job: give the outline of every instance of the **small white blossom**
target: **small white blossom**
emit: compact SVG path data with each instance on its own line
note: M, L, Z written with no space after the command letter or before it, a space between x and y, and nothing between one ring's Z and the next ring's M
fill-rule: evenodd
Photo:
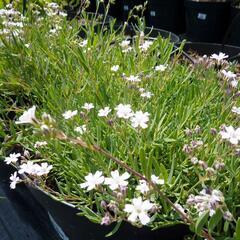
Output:
M139 92L141 93L145 92L145 89L143 88L139 88Z
M69 110L67 111L65 111L62 115L66 120L70 119L76 115L77 115L77 112L79 111L75 110L73 111Z
M19 177L18 178L17 173L15 170L14 174L11 174L10 179L11 180L10 187L11 189L15 189L16 188L16 184L20 182L21 181Z
M125 49L129 47L130 43L130 40L123 40L120 44L121 48Z
M144 129L148 127L147 123L149 120L149 115L151 115L147 112L143 113L142 111L136 111L138 112L134 113L133 117L131 119L132 126L135 128L140 127Z
M17 159L22 155L19 153L13 153L11 154L7 157L5 158L4 162L7 164L15 163L19 160Z
M141 51L146 52L153 43L153 41L146 41L148 40L144 41L144 43L139 46L140 50L143 50Z
M46 175L50 172L53 167L52 165L48 165L48 163L41 163L41 165L38 165L39 167L36 166L37 171L36 174L37 175L39 176Z
M144 194L148 193L150 189L148 184L145 180L141 180L140 179L139 184L136 188L136 190L142 192L140 193Z
M154 70L155 68L155 72L156 71L164 72L166 70L167 66L165 65L159 65L155 66Z
M151 181L156 184L161 185L163 185L165 183L164 179L160 179L158 176L152 175L151 176Z
M220 54L215 54L215 53L210 56L211 59L217 60L217 62L219 62L229 57L229 56L224 53L220 52L218 53Z
M111 190L115 190L121 187L126 187L128 185L128 181L126 181L130 176L126 171L124 174L120 175L118 170L116 170L111 172L111 178L105 178L105 184L108 185Z
M233 106L232 108L232 112L237 114L240 115L240 107Z
M104 177L103 175L102 177L102 172L100 171L98 171L94 174L90 173L86 176L85 177L86 182L85 182L81 184L80 185L81 188L87 188L87 191L89 191L95 188L99 185L103 183L105 178Z
M147 98L150 99L154 94L148 91L149 92L145 92L141 93L141 97Z
M115 65L111 67L111 71L116 72L119 70L119 65Z
M222 137L222 139L226 139L230 141L229 142L235 145L237 145L240 140L240 128L237 128L236 130L231 126L227 126L229 127L225 127L224 131L221 131L220 133Z
M222 193L218 190L209 190L203 189L200 193L199 195L193 196L195 195L190 195L187 201L187 204L194 207L198 212L200 216L201 215L208 211L210 216L213 216L218 208L224 203L224 197Z
M83 109L90 110L94 108L94 107L93 103L85 103L82 107Z
M142 225L146 225L150 222L150 218L148 214L148 211L152 210L153 204L148 200L143 201L141 197L139 197L137 198L132 199L132 204L126 204L124 210L125 212L131 214L127 217L129 221L134 223L138 221L139 220Z
M36 110L36 106L34 106L32 107L26 111L20 116L18 121L16 121L16 124L34 124L36 121L35 112Z
M130 82L140 82L141 80L139 77L139 76L130 75L129 77L126 77L126 80Z
M79 133L82 134L85 132L86 132L87 129L85 123L84 125L76 127L74 130Z
M112 110L108 107L103 108L105 109L100 109L98 113L98 116L101 117L107 117L108 115L111 111Z
M37 175L38 169L39 169L39 165L38 164L34 164L32 161L28 161L28 162L21 165L20 166L20 170L17 172L20 174L26 173L32 175Z
M237 88L238 84L238 80L236 79L234 79L230 81L230 83L231 87L236 88Z
M114 109L118 112L116 113L118 118L128 119L133 116L133 113L130 105L128 104L126 105L120 104Z
M222 75L228 79L234 79L237 75L234 73L230 71L222 70L221 69L221 73L224 74Z
M89 40L83 40L83 41L79 43L80 48L81 47L85 47L87 45L88 41Z
M38 141L34 144L34 148L39 148L48 144L46 141Z

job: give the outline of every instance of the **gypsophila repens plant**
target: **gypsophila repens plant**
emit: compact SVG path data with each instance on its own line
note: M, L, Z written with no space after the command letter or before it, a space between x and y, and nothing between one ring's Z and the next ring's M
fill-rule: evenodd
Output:
M56 3L50 3L43 12L35 10L25 16L22 28L20 23L21 15L9 6L1 12L0 82L1 124L4 139L2 145L3 161L14 166L17 170L10 176L10 188L15 189L20 182L30 182L53 195L56 199L70 203L77 207L80 213L94 222L104 225L126 221L138 227L147 226L152 229L180 223L188 224L195 235L202 239L239 239L240 224L239 217L240 198L239 193L239 155L240 130L238 125L240 110L237 66L227 61L228 56L223 53L216 53L211 56L195 57L194 64L183 60L181 53L182 45L177 52L167 38L150 39L140 30L133 39L124 35L124 30L115 31L112 22L107 31L88 31L85 39L78 36L83 23L77 19L67 23L65 14ZM9 112L17 114L14 119L8 120ZM16 21L11 18L16 15Z

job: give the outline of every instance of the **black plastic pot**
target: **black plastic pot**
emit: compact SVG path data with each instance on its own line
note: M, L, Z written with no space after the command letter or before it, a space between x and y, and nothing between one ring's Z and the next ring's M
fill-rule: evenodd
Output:
M186 34L188 38L195 41L210 42L214 42L221 43L228 25L229 21L230 6L230 2L226 1L227 2L199 2L191 0L185 0L186 22Z
M183 33L185 29L185 23L184 0L149 0L148 3L148 21L149 26L153 26L154 27L163 29L176 33Z
M114 228L115 224L108 226L104 226L90 222L89 220L81 216L77 216L78 210L71 206L54 200L48 196L45 192L32 187L28 187L38 201L48 212L54 226L56 230L58 230L59 234L63 236L63 239L70 240L77 240L81 239L86 240L102 240L106 239L113 240L158 240L162 239L167 240L183 240L186 235L190 233L188 226L180 224L175 226L164 228L154 231L149 230L147 227L143 228L137 228L133 226L128 223L123 223L120 228L113 236L106 238L105 236Z
M240 46L240 7L237 7L233 5L231 7L231 15L230 13L231 18L229 19L231 19L229 27L225 35L224 42L228 44L239 46Z
M194 52L198 54L199 55L206 55L210 56L211 54L216 53L222 52L228 55L230 57L226 60L232 61L236 61L240 63L240 47L235 46L218 44L210 43L192 42L187 42L184 46L183 50L186 52Z
M179 37L175 34L173 33L162 29L154 28L147 27L144 32L149 38L153 38L153 39L158 37L160 36L165 39L169 38L171 43L172 43L176 44L180 42L180 41Z

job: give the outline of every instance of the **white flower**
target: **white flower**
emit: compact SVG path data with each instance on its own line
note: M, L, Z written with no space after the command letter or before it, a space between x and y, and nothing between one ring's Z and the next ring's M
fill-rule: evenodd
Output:
M67 111L65 111L62 115L66 120L69 119L70 119L76 115L77 115L77 112L79 111L75 110L73 111L69 110Z
M16 184L20 182L21 181L19 177L17 177L17 173L15 170L14 174L11 174L10 179L11 180L10 187L11 189L15 189L16 188Z
M142 111L136 111L138 112L134 113L133 117L131 119L132 126L135 128L140 127L144 129L147 128L147 123L149 120L149 115L151 115L147 112L143 113Z
M235 144L233 145L237 145L240 140L240 128L237 128L236 130L231 126L227 126L229 127L225 127L225 131L221 131L220 133L222 137L222 139L226 139L230 141L230 143Z
M48 144L46 141L38 141L34 144L34 148L38 148L44 146Z
M79 133L82 134L85 132L86 132L87 128L86 130L86 126L84 123L84 125L76 127L74 130Z
M154 94L150 92L145 92L141 93L141 95L142 97L150 99Z
M166 70L167 66L165 65L157 65L156 67L155 65L155 69L154 67L155 71L159 71L162 72Z
M124 210L126 212L130 214L127 219L131 222L135 222L139 220L143 226L149 223L150 222L150 218L148 215L148 211L152 209L153 205L149 200L147 200L143 201L141 197L136 198L132 199L132 204L126 204Z
M146 52L153 43L153 41L143 41L145 42L138 47L144 52Z
M221 72L224 76L225 77L229 79L232 79L236 77L237 75L234 73L230 71L222 70L221 71Z
M19 121L16 121L16 124L34 124L36 121L35 113L36 109L36 106L34 106L32 107L26 111L19 117Z
M238 84L238 80L234 79L231 81L230 80L230 85L234 88L236 88Z
M115 65L111 67L111 71L116 72L119 70L119 65Z
M125 49L126 47L127 49L130 43L130 40L123 40L120 44L121 48Z
M161 185L163 185L165 183L164 179L159 179L159 177L154 175L151 175L151 181L156 184Z
M126 80L130 82L140 82L141 80L139 77L139 76L130 75L129 77L126 77Z
M238 114L239 116L240 112L240 107L233 106L232 108L232 112Z
M218 53L220 54L215 54L215 53L210 56L211 59L217 60L217 62L219 62L229 57L229 56L224 53L220 52Z
M120 104L114 109L118 112L116 113L118 118L128 119L133 116L133 113L130 105L128 104L126 105Z
M145 89L143 88L139 88L139 92L141 93L145 92Z
M41 165L35 166L37 171L36 170L36 175L40 176L45 175L46 175L50 172L53 167L52 165L48 165L48 163L41 163Z
M98 113L98 116L101 117L107 117L108 115L111 111L112 110L108 107L103 108L105 109L100 109Z
M85 103L82 107L83 109L90 110L94 108L94 107L93 103Z
M86 176L85 177L86 182L85 182L81 184L80 185L81 188L87 188L87 191L89 191L95 188L99 185L103 183L104 181L104 176L102 176L102 172L101 171L97 171L94 175L91 173L90 173Z
M111 190L115 190L121 187L126 187L128 185L128 181L125 181L131 176L126 172L120 176L118 170L116 170L111 172L111 178L105 178L105 184L109 186Z
M145 194L150 191L148 184L145 180L140 180L139 183L140 183L136 188L136 190L142 192L140 193Z
M213 190L208 189L210 190L203 189L200 193L201 194L194 196L195 195L191 195L188 197L187 204L191 205L198 211L199 215L199 216L206 212L209 212L209 216L213 216L218 208L222 206L222 203L224 203L224 197L222 193L218 190L215 189Z
M80 43L79 44L80 47L85 47L87 45L88 41L89 40L84 40Z
M20 174L26 173L32 175L36 175L38 171L39 167L39 165L38 164L34 164L32 161L28 161L28 162L21 165L20 166L20 170L17 172Z
M22 155L19 153L13 153L11 154L7 157L5 158L4 162L7 164L15 163L19 160L17 159Z

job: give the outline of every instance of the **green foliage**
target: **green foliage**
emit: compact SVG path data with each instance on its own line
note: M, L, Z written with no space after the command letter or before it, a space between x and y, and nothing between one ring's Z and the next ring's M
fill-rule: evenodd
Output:
M234 104L238 104L239 100L227 95L214 67L193 66L182 60L180 48L177 52L168 39L157 38L146 52L141 51L142 35L138 32L131 44L132 50L124 54L120 45L125 38L124 31L116 32L114 22L107 28L94 22L95 26L75 20L70 23L63 19L46 18L36 22L33 16L25 25L22 37L6 38L1 35L0 60L0 87L1 121L0 134L6 138L2 150L6 152L12 144L19 143L31 152L40 154L40 159L31 158L35 161L45 160L54 167L47 181L43 178L40 183L42 188L53 188L58 199L74 204L84 216L95 222L101 222L103 211L100 205L103 200L110 202L113 197L109 192L104 194L87 193L79 187L88 173L100 170L109 176L111 171L117 169L124 171L112 161L98 153L74 146L68 142L64 142L32 133L32 128L17 126L5 116L11 111L20 116L23 111L35 104L38 108L37 115L47 111L55 119L58 127L70 136L83 138L89 145L95 143L123 161L135 170L149 178L154 174L165 180L165 185L160 188L172 201L185 205L187 199L190 194L197 194L205 185L212 189L220 189L225 195L226 204L234 216L239 216L240 199L239 195L240 163L230 151L228 145L221 142L218 136L210 134L212 128L219 129L222 124L230 125L239 123L229 111ZM204 228L208 228L212 235L228 237L235 231L235 238L239 240L239 221L225 224L220 210L210 218L208 211L200 217L193 208L189 213L196 220L193 229L200 236ZM193 166L189 158L182 150L184 145L195 139L204 141L204 146L197 151L198 157L211 166L216 159L221 159L227 167L221 172L217 172L213 179L205 175L204 171ZM135 111L140 110L151 114L147 129L136 129L127 121L117 119L114 108L121 103L130 104ZM155 221L149 226L156 228L184 222L165 200L157 195L151 196L161 206L161 210L155 217ZM85 111L81 107L87 102L92 102L96 108L85 115L78 114L73 120L65 121L61 115L67 110ZM98 110L107 106L113 110L108 119L98 117ZM200 125L203 132L187 137L184 133L185 128L193 128ZM133 178L129 184L133 186L128 193L126 200L132 199L137 193L133 190L139 181ZM141 79L140 84L128 83L124 77L137 74ZM154 94L151 99L142 98L139 92L141 86ZM34 142L47 139L49 145L37 151L34 146ZM84 124L87 125L87 132L80 136L73 128ZM165 72L155 72L154 67L161 64L168 65ZM79 33L84 31L87 37L86 47ZM55 25L62 27L56 34L50 34ZM120 65L118 73L110 70L113 65ZM37 1L40 6L46 1ZM234 69L234 65L229 66Z

